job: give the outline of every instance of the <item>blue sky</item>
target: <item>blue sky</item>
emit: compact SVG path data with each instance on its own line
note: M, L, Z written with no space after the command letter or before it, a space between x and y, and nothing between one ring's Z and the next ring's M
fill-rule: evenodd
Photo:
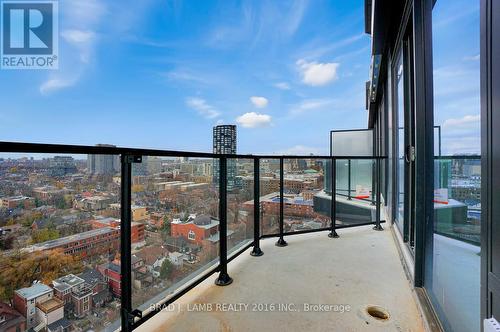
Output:
M480 25L479 0L438 0L433 11L433 50L434 80L434 122L442 127L442 146L443 154L468 153L480 153L480 63L479 59L480 49Z
M76 144L108 143L125 146L201 151L211 151L213 126L218 123L238 124L238 153L328 153L328 131L335 129L365 128L368 114L364 109L364 82L368 79L370 39L364 32L363 1L326 1L316 0L276 1L178 1L143 0L138 1L60 0L60 66L56 71L0 71L1 106L0 111L0 140ZM474 127L479 111L479 46L478 35L479 25L477 0L444 1L435 18L442 20L436 33L435 69L438 74L436 119L451 133L444 138L455 145L449 153L470 149L479 139Z

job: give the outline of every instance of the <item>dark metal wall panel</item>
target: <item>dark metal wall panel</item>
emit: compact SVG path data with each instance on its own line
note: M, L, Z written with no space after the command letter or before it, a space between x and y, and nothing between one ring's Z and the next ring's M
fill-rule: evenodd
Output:
M492 315L498 320L500 315L500 188L500 146L500 120L500 2L493 0L481 0L481 104L482 170L482 244L481 311L482 318L486 318Z

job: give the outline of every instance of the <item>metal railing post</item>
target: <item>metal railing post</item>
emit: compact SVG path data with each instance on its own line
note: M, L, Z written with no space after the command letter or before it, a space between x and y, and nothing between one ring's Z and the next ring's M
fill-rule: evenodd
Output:
M332 156L331 163L331 204L330 208L331 224L331 230L329 234L327 235L331 238L338 238L339 236L336 231L336 159Z
M234 280L227 274L227 266L228 262L227 257L227 157L220 157L219 178L219 251L219 256L220 260L219 269L220 272L218 277L215 281L215 284L219 286L225 286L231 284Z
M276 246L283 247L288 245L286 241L285 241L283 237L284 229L284 159L282 156L280 159L280 209L279 228L279 232L280 236L278 241L276 242Z
M141 156L134 156L123 154L121 156L121 199L120 208L121 212L120 233L120 254L121 276L121 330L125 332L131 331L136 317L143 316L139 310L132 311L131 262L131 212L131 177L132 163L139 163L143 160Z
M264 254L260 247L260 158L254 158L254 236L253 249L249 255L256 256L261 256Z
M377 157L376 162L375 168L376 170L376 218L376 225L372 228L375 230L380 231L384 230L380 223L381 215L381 182L380 184L381 175L380 158Z
M348 200L350 200L352 199L351 192L351 159L348 159Z
M375 199L376 201L376 191L377 191L376 187L377 185L376 181L377 181L376 177L378 176L378 172L376 168L378 167L377 161L379 160L377 159L373 160L375 161L372 160L372 180L371 201L371 205L375 205L376 204Z

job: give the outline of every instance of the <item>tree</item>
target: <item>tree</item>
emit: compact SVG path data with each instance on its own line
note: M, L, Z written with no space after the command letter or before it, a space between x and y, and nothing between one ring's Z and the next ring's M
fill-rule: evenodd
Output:
M32 242L33 244L47 241L52 240L59 238L59 231L54 229L48 228L43 228L45 229L37 230L33 231L32 236L31 234Z
M133 185L131 189L132 193L134 193L143 192L144 190L144 186L142 185Z
M165 234L170 235L171 227L171 222L170 224L168 216L164 216L163 221L162 228L162 232L167 233Z
M164 260L160 268L160 277L161 279L165 279L169 278L174 270L174 266L168 259L164 259Z
M0 250L9 250L13 248L14 242L14 236L10 235L5 235L7 236L0 236Z
M71 273L75 274L79 273L83 270L83 266L78 256L68 255L58 248L57 250L43 251L29 253L25 253L18 251L8 256L4 255L0 255L0 266L3 266L0 270L0 299L6 301L12 299L14 291L24 287L28 287L36 280L48 285L55 279Z

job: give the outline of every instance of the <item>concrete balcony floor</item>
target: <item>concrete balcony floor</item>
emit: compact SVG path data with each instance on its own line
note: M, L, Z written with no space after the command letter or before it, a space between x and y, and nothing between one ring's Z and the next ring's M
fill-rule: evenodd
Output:
M138 331L154 332L173 331L382 331L424 331L423 322L409 282L405 274L390 229L379 232L372 230L370 225L364 227L339 230L340 239L329 239L326 232L292 236L285 238L289 245L283 248L274 246L276 239L261 240L261 247L265 254L260 257L251 257L247 251L229 264L229 274L235 280L231 285L224 287L214 286L215 275L208 279L181 298L175 306L176 312L162 311L140 327ZM349 311L312 312L304 310L304 303L351 306ZM296 311L253 312L255 304L294 304L288 308ZM366 309L370 304L385 308L391 316L387 321L380 321L368 315ZM240 311L216 311L215 304L249 304L248 309ZM193 311L194 304L213 304L212 310ZM340 308L330 307L335 310Z

